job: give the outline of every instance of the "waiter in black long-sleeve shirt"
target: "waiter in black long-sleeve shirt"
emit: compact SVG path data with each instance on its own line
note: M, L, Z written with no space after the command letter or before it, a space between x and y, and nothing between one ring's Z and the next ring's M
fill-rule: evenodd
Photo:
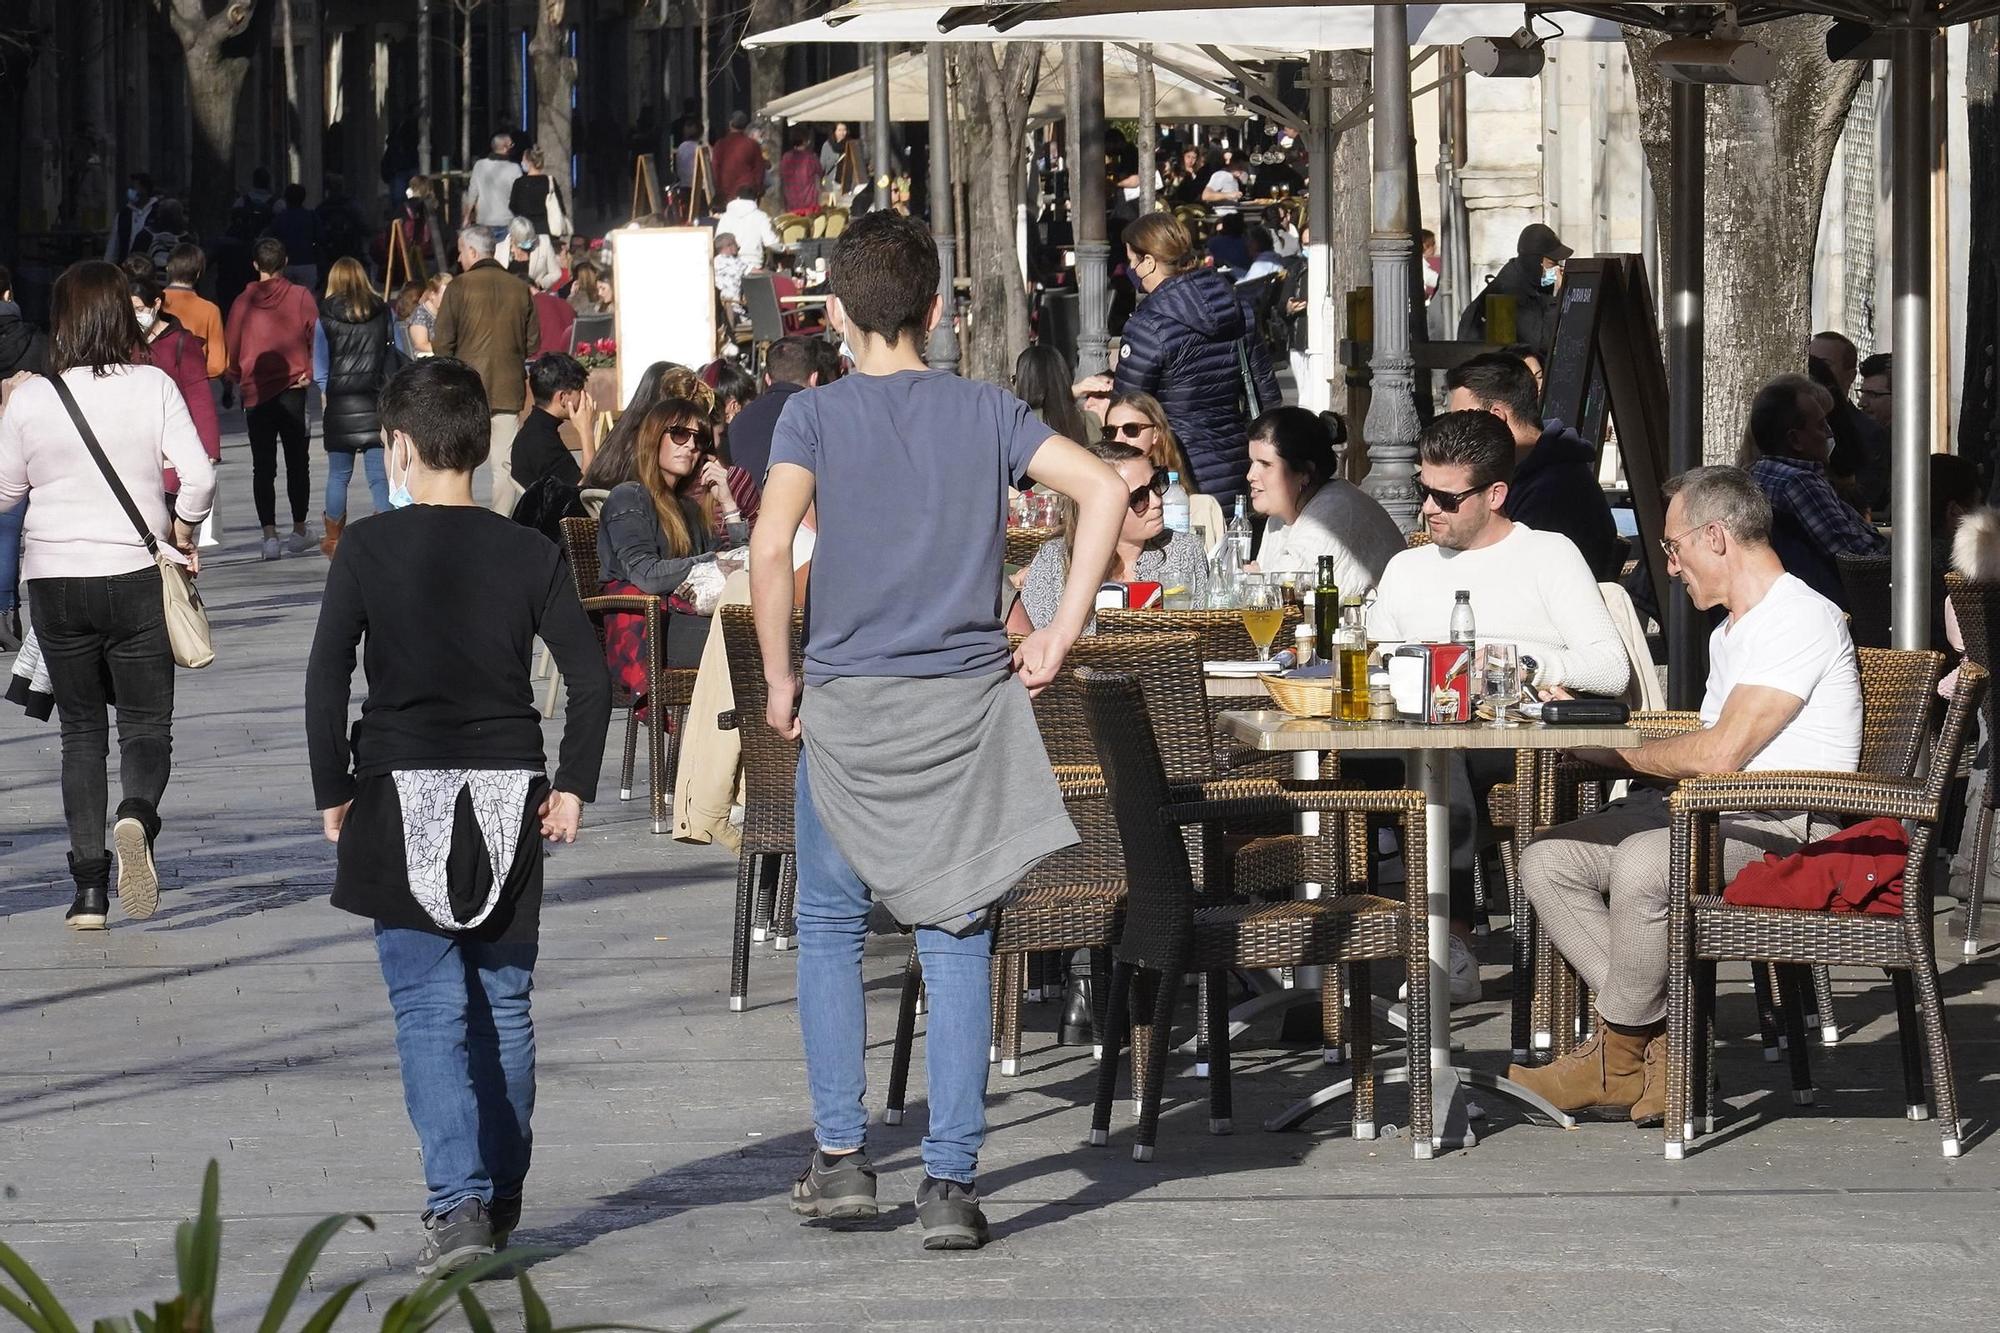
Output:
M520 1218L534 1096L534 1044L530 1005L542 893L543 839L573 842L584 803L595 798L612 696L604 661L561 551L540 534L474 504L471 479L490 449L488 402L476 372L459 361L432 357L398 372L379 400L393 510L348 530L331 565L306 676L306 719L314 793L327 838L339 845L333 905L370 919L396 1022L399 1061L429 1187L417 1270L425 1276L453 1271L503 1246ZM567 712L552 784L529 674L534 639L546 642L567 684ZM350 743L348 699L358 644L366 667L367 693Z
M592 415L586 390L587 372L573 357L560 353L544 353L529 366L529 386L533 402L530 412L523 417L513 445L512 474L523 495L544 478L551 477L566 485L579 485L581 478L581 464L561 438L560 427L564 420L588 421Z

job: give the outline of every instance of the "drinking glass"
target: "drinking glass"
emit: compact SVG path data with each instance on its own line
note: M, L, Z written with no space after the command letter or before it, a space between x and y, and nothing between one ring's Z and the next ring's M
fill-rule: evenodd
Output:
M1481 691L1488 700L1494 726L1513 725L1513 715L1519 703L1522 685L1521 665L1517 646L1511 643L1489 642L1479 646L1481 665Z
M1241 578L1237 591L1237 604L1246 630L1256 649L1259 660L1269 660L1272 642L1282 625L1284 613L1280 589L1263 578L1252 575Z

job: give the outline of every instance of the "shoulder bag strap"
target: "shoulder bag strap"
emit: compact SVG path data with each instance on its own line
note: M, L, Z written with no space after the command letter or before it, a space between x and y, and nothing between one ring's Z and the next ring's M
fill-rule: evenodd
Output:
M65 407L94 461L152 556L157 560L159 556L157 538L138 510L129 493L107 458L71 392L59 375L49 373L46 377Z

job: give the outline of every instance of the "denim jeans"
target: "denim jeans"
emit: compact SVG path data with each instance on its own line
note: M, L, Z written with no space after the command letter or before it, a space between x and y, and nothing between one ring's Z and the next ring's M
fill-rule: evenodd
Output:
M348 492L355 465L355 453L329 450L324 516L336 520L344 520L347 515ZM362 459L374 513L381 514L390 508L384 449L376 447L361 452Z
M17 589L19 578L22 534L28 500L24 498L11 508L0 509L0 613L15 610L18 604Z
M865 1025L862 961L871 897L822 826L811 800L804 757L798 765L795 801L799 1014L817 1142L828 1151L859 1148L865 1145ZM935 928L919 927L916 936L929 1002L925 1049L931 1122L920 1152L931 1177L972 1183L985 1130L984 1108L991 1041L991 929L982 928L960 937Z
M529 1166L535 1093L535 1044L530 1005L538 943L499 944L419 930L376 925L378 957L396 1020L397 1045L407 1109L419 1140L428 1190L427 1215L438 1215L475 1196L490 1208L496 1198L519 1198Z
M79 861L105 857L109 705L116 700L122 795L157 808L170 777L175 668L165 622L159 571L150 566L131 573L105 577L32 579L27 584L32 619L49 672L60 723L62 748L61 787L72 850Z

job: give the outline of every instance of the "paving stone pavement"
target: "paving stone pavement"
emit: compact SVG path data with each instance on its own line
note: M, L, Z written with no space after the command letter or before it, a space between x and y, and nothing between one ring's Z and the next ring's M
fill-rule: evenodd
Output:
M1335 1110L1284 1136L1261 1132L1261 1119L1328 1077L1315 1055L1260 1027L1238 1061L1236 1135L1208 1137L1203 1089L1184 1059L1172 1063L1158 1161L1130 1161L1130 1108L1121 1104L1110 1149L1085 1148L1092 1061L1049 1040L1053 1009L1037 1007L1022 1075L995 1079L982 1178L996 1239L981 1255L923 1255L907 1203L878 1225L842 1233L798 1223L783 1199L810 1141L789 955L757 952L749 1013L725 1012L733 860L649 834L642 801L616 802L614 755L580 843L552 854L536 1010L540 1055L536 1158L520 1241L557 1250L532 1271L561 1320L614 1319L682 1328L731 1310L742 1328L1730 1329L1990 1328L2000 1150L1990 1139L1997 1057L1991 960L1949 968L1946 983L1972 1144L1963 1160L1942 1161L1934 1125L1903 1120L1888 989L1880 976L1840 976L1841 1045L1815 1053L1820 1105L1793 1109L1782 1068L1761 1062L1741 984L1724 997L1722 1070L1733 1111L1726 1131L1681 1165L1662 1161L1657 1133L1597 1124L1569 1133L1528 1125L1497 1104L1478 1148L1417 1163L1401 1138L1354 1143ZM229 537L202 579L218 631L218 664L180 675L175 768L159 855L167 891L157 917L90 935L68 933L55 730L8 709L0 719L0 1238L38 1266L81 1317L125 1311L170 1288L173 1228L195 1204L204 1163L220 1160L225 1215L221 1328L247 1328L299 1233L327 1212L370 1213L378 1229L342 1232L315 1267L309 1301L356 1277L369 1284L343 1326L358 1327L404 1289L419 1236L421 1169L401 1100L390 1018L365 925L325 905L333 861L312 809L300 724L302 675L324 563L318 556L256 561L245 449L235 435L223 470ZM901 944L884 936L869 946L871 1077L885 1079ZM907 1201L920 1175L921 1101L905 1125L874 1130L885 1197ZM1505 1065L1504 967L1488 966L1489 998L1456 1017L1474 1064ZM1386 1090L1380 1118L1406 1121L1400 1090Z

